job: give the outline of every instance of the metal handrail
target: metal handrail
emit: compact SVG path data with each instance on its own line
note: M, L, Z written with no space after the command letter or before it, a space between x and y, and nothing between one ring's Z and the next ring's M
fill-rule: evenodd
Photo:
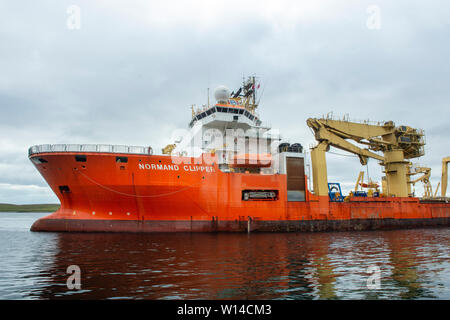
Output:
M40 153L65 152L78 152L89 153L93 152L98 153L112 153L152 155L154 150L150 147L135 146L117 145L93 144L43 144L41 145L36 145L29 148L28 152L29 156Z

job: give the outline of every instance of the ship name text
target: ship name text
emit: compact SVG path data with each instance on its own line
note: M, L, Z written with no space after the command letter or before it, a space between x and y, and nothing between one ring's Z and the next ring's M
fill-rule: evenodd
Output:
M187 172L215 172L214 166L187 165L185 165L181 166L172 164L171 165L167 164L159 164L139 163L139 169L150 170L176 171L183 170Z

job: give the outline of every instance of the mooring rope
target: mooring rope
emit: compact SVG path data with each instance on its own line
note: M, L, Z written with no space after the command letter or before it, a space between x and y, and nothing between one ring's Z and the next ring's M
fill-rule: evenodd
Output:
M186 190L202 183L202 181L196 184L190 185L184 188L175 191L162 194L154 195L141 195L131 194L120 192L103 185L92 179L88 176L82 172L78 170L78 172L90 181L95 184L106 190L122 195L127 196L145 198L150 198L167 196L175 194Z

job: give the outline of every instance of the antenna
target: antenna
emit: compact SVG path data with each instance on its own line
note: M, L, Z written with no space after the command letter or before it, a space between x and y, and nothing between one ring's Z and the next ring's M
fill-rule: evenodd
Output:
M259 105L265 89L266 83L264 83L264 85L262 89L261 94L259 96L258 102L255 104Z
M253 105L257 104L256 103L256 85L255 76L252 77L252 83L253 95L252 99L253 97Z

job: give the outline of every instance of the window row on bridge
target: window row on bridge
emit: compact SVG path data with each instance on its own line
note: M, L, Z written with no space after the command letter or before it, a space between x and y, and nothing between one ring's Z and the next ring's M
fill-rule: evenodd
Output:
M202 119L216 112L243 115L250 119L252 122L255 118L258 119L248 111L242 108L238 108L224 107L216 106L214 107L209 109L195 116L193 120L192 120L190 124L191 128L194 122ZM260 122L259 120L256 121Z

